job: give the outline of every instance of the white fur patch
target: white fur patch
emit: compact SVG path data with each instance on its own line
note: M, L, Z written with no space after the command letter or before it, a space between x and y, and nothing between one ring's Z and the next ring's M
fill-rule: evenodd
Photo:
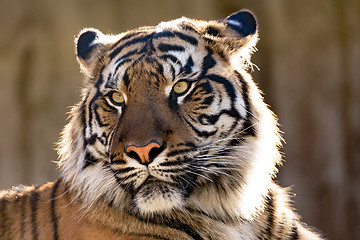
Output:
M144 186L136 195L134 200L137 208L141 214L148 215L148 214L166 212L183 206L183 200L179 190L166 183L153 182L155 183L148 183L148 186Z

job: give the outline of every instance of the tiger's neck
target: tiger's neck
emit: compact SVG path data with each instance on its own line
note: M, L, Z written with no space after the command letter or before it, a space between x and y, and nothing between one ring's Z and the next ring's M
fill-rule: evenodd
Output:
M268 234L279 237L290 234L294 225L297 220L297 216L293 212L289 212L288 200L286 191L275 184L270 184L268 195L264 196L264 205L251 220L241 218L239 213L237 218L230 216L226 218L219 216L210 215L205 212L189 208L178 211L165 215L155 215L151 218L144 218L125 212L119 212L107 204L103 203L98 203L88 210L86 216L95 224L100 224L106 228L111 229L116 232L125 233L136 236L149 236L145 239L157 238L174 239L247 239L260 239Z

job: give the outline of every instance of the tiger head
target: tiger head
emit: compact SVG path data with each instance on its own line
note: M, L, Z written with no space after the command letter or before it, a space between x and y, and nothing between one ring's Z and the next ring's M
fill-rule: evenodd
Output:
M103 201L120 211L124 210L143 217L191 209L201 211L214 216L251 218L261 207L280 159L278 149L280 139L274 116L264 103L260 93L246 70L251 66L250 57L258 40L257 23L252 13L243 9L220 21L203 21L183 18L161 23L154 27L143 27L117 35L106 35L95 29L84 29L76 39L77 60L86 76L86 84L81 102L72 109L70 120L62 134L59 151L59 166L65 179L87 206Z

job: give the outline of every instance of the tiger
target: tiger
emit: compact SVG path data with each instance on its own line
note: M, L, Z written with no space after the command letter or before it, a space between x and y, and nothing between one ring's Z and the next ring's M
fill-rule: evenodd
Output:
M275 177L282 162L280 150L283 141L275 115L264 102L262 94L250 75L252 67L251 56L255 51L259 37L256 17L250 10L240 10L221 20L197 20L184 17L150 26L142 27L115 35L105 34L95 28L84 28L75 39L76 57L85 78L80 102L71 109L68 122L61 134L58 146L60 177L56 180L40 186L18 186L0 193L0 239L54 239L114 239L211 240L232 239L324 239L319 232L303 223L291 205L291 191L275 183Z

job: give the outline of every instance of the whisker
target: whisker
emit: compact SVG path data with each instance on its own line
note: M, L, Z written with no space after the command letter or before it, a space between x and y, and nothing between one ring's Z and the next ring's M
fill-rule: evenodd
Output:
M200 186L196 183L197 182L191 181L189 182L187 179L180 175L178 175L176 176L182 179L188 183L189 185L194 186L194 185L198 187Z
M201 174L195 172L188 169L184 169L186 172L194 174L207 180L211 182L213 182L213 180Z
M198 169L205 170L204 172L212 174L215 174L216 176L220 175L224 175L235 180L237 180L237 178L236 177L229 174L223 171L218 171L221 170L230 170L227 168L223 168L209 169L205 167L203 168L199 168L198 166ZM231 169L234 170L239 170L237 169Z

